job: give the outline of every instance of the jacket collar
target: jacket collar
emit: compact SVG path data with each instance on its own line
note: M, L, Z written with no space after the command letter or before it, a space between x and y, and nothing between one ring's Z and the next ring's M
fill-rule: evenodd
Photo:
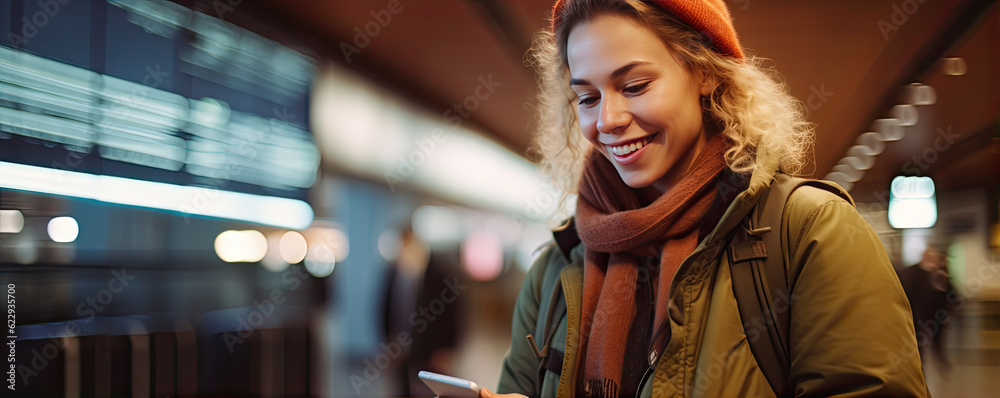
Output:
M742 221L755 205L773 181L778 171L778 161L767 153L766 148L759 147L754 171L745 190L739 193L724 214L713 232L709 234L711 240L720 239L725 236ZM730 190L736 189L730 186Z
M554 238L556 244L564 258L569 262L571 258L571 254L572 249L580 244L581 240L576 229L574 219L571 217L561 226L552 231Z

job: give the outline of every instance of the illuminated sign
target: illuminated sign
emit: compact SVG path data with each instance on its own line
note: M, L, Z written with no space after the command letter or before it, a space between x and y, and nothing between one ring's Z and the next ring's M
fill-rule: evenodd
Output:
M0 188L87 199L193 215L238 220L293 229L306 228L314 216L305 199L317 176L321 156L308 127L309 92L316 70L314 59L280 42L212 16L166 0L107 0L107 6L65 1L58 22L36 27L29 35L19 26L11 27L25 36L0 46ZM44 2L23 2L23 7L10 8L15 14L0 16L0 22L30 21L31 15L43 15Z
M47 59L28 53L0 46L0 98L22 109L0 106L0 129L14 134L64 145L68 150L85 154L96 148L102 158L172 171L183 171L197 176L236 181L278 189L308 188L314 182L319 163L319 152L309 133L284 120L264 117L231 110L225 102L210 98L197 100ZM189 134L184 139L181 132Z
M908 177L900 176L893 179L891 184L888 214L889 222L892 227L900 229L917 228L930 228L937 222L937 210L934 181L928 177Z

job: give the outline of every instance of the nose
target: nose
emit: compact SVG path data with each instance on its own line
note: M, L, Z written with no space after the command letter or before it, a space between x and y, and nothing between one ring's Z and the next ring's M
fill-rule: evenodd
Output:
M626 106L625 99L620 96L610 95L602 98L600 112L597 125L598 131L603 134L613 134L622 132L627 125L631 122L631 115Z

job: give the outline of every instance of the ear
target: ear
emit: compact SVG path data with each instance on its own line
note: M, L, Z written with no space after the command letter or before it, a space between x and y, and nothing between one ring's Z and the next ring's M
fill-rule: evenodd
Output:
M695 80L699 82L699 94L702 96L707 96L713 92L717 85L717 80L715 76L704 69L695 67L693 72Z

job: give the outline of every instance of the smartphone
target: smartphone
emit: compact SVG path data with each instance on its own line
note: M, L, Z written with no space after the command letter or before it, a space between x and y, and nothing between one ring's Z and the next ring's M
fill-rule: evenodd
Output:
M467 380L426 371L420 371L417 376L439 397L479 397L480 387L474 382Z

